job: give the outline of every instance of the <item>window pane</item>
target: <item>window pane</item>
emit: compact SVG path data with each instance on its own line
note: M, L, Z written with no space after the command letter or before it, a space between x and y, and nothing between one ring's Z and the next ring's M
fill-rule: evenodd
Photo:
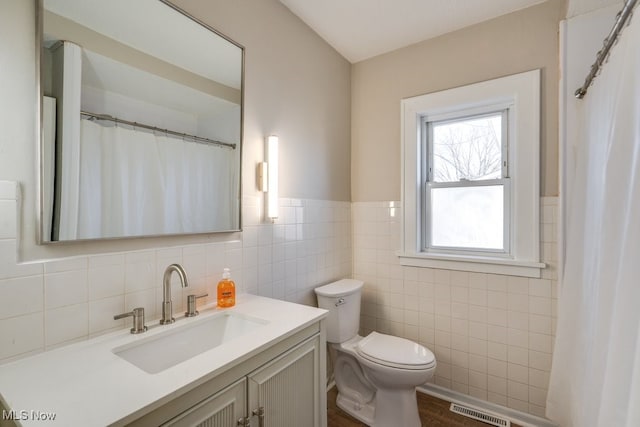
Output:
M500 250L504 249L503 235L504 231L503 204L503 185L487 186L432 188L431 193L431 241L432 246L462 248L471 248Z
M498 179L502 177L502 113L496 113L495 115L471 118L452 122L436 122L432 123L433 135L432 147L433 153L433 182L455 182L463 179L472 180Z

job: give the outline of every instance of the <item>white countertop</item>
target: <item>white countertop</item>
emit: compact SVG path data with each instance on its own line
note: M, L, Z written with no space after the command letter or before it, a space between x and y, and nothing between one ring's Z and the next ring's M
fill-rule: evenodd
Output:
M159 400L165 401L186 391L184 387L204 378L209 379L260 352L269 346L322 319L328 313L322 309L246 294L238 295L236 307L226 309L200 309L200 315L192 318L180 318L172 325L157 326L157 321L148 322L149 332L133 335L126 329L8 363L0 366L0 399L9 410L14 410L21 419L19 425L107 426ZM268 321L266 325L244 335L242 339L232 340L158 373L151 375L114 354L111 349L170 330L221 312L229 311ZM38 413L55 413L55 421L36 420Z

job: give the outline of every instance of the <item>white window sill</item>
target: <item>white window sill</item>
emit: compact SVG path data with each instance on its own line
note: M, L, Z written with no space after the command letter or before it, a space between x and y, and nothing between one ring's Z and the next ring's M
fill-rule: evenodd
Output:
M447 254L425 253L416 253L398 252L395 254L399 257L400 265L407 266L433 268L495 274L518 276L534 278L540 278L542 269L547 266L543 263L532 261L527 261L477 256L466 256Z

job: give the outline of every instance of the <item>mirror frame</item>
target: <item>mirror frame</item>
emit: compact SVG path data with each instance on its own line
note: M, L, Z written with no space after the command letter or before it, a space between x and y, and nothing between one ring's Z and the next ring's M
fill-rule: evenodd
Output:
M36 239L38 245L64 245L91 242L142 239L165 237L208 235L239 232L243 231L243 172L244 119L245 109L245 59L246 51L245 47L186 11L168 0L156 0L167 6L232 44L241 49L240 103L240 128L238 186L238 229L218 230L203 232L127 236L55 241L44 239L44 166L43 107L42 64L43 66L42 55L44 28L44 0L35 0L35 41L36 107L35 111L36 119L36 166L37 176L35 181L36 197Z

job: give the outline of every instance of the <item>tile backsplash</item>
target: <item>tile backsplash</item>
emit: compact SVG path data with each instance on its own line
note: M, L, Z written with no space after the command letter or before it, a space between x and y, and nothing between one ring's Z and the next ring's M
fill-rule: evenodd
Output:
M350 202L342 202L293 199L280 199L281 216L273 224L260 221L260 198L245 197L243 202L244 232L229 234L229 241L137 251L83 256L25 264L16 263L18 197L15 182L0 182L0 343L0 363L127 327L131 319L113 320L113 315L144 306L147 322L159 318L162 299L162 279L165 268L172 263L181 263L187 272L190 287L181 288L175 274L172 283L172 297L175 314L185 311L187 295L208 293L208 302L215 299L217 283L224 267L230 267L239 292L245 292L308 304L316 304L312 288L338 278L351 276L351 223Z
M159 318L162 298L162 278L164 270L171 263L183 264L191 285L183 290L173 276L172 297L176 315L184 311L188 294L209 293L208 301L215 299L216 286L224 267L230 267L239 292L244 292L315 305L314 287L342 277L355 277L365 281L361 318L361 335L373 330L409 338L427 346L435 353L438 365L433 381L437 384L475 397L543 417L550 369L556 317L557 261L557 197L541 198L541 258L547 265L541 279L400 266L395 252L400 246L400 202L345 202L293 199L280 199L280 217L273 223L261 220L261 197L243 198L243 232L229 234L227 240L211 243L77 257L26 264L16 263L18 197L15 182L0 182L0 358L0 363L127 327L130 320L113 320L113 315L143 306L148 322Z
M488 401L543 417L548 385L555 325L557 276L556 222L557 216L557 197L541 198L541 245L542 259L547 265L540 279L401 266L395 253L400 247L400 203L396 201L353 203L353 276L365 281L361 318L361 334L374 330L400 336L419 342L433 351L437 361L437 369L433 381L438 385Z

